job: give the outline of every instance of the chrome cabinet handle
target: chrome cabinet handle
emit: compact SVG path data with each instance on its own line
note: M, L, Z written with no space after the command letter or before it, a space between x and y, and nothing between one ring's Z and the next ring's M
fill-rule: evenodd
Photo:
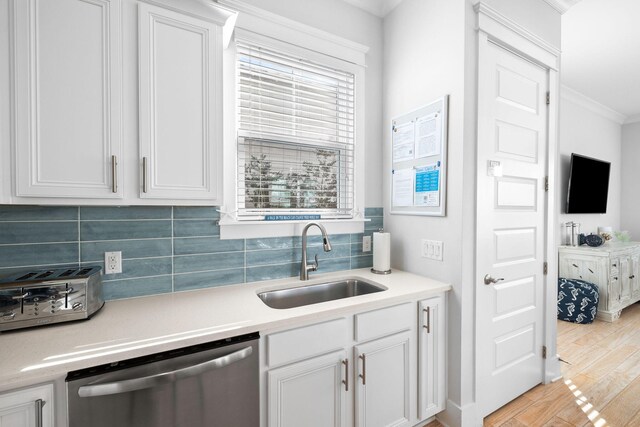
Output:
M579 268L577 267L579 266L574 263L571 265L576 268Z
M425 312L426 312L427 320L427 324L422 326L427 330L427 333L430 333L430 307L428 307L422 310Z
M22 300L28 297L30 294L31 293L27 292L22 295L18 296L13 296L12 299L15 300Z
M498 278L496 279L491 276L492 275L486 274L484 277L484 284L487 285L494 284L500 281L502 281L505 279L503 278Z
M35 426L38 427L42 427L43 425L43 406L44 406L46 402L45 401L41 399L37 399L35 402Z
M359 357L362 361L362 374L359 374L359 377L362 378L362 384L365 385L366 385L366 356L364 353L359 356Z
M112 187L112 191L113 193L117 193L118 188L117 175L117 156L113 155L111 157Z
M148 170L148 159L147 157L143 157L143 161L142 168L143 166L142 177L143 183L142 185L143 189L143 193L147 193L148 191L148 182L147 178Z
M109 383L81 386L78 390L79 397L93 397L123 393L155 387L182 379L194 376L199 375L210 370L222 368L246 358L254 352L251 346L245 348L215 359L184 368L144 377L113 382Z
M345 380L342 381L342 382L345 386L345 391L349 392L349 362L348 358L342 361L342 363L345 367Z

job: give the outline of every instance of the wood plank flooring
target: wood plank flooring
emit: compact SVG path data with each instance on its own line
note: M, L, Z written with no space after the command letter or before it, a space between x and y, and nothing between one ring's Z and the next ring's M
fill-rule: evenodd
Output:
M515 427L530 426L579 427L588 426L605 427L640 427L640 303L626 308L617 322L609 323L596 320L592 325L580 325L558 320L558 352L563 360L568 361L562 368L563 378L551 384L538 386L486 417L483 424L487 427ZM440 424L431 423L428 427L435 427Z

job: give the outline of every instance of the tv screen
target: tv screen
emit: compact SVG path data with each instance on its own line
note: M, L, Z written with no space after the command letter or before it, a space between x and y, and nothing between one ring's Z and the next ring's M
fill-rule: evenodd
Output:
M610 163L573 153L572 152L569 182L567 194L567 198L566 213L606 213L610 170Z

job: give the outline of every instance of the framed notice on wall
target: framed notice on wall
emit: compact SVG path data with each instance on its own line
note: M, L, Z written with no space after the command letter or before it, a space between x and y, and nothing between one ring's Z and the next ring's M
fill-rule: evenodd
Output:
M391 129L391 214L445 216L446 188L448 108L448 95L431 103L392 119Z

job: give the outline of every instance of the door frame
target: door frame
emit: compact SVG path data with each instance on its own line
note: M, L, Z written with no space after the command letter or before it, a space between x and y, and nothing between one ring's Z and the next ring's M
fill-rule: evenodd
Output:
M547 357L544 361L541 374L544 383L552 382L561 376L560 365L557 354L556 338L557 334L556 318L557 290L557 266L558 260L557 251L559 235L556 231L556 224L558 220L557 203L558 128L559 76L560 50L485 4L480 2L474 8L478 15L478 68L483 60L482 53L488 43L493 43L548 70L550 102L548 109L547 170L549 186L546 195L544 256L549 270L543 281L544 294L543 303L543 344L547 350ZM481 308L475 290L478 285L474 279L475 334L475 401L483 390L479 390L478 342L479 342L478 318ZM473 278L477 276L475 258ZM481 414L478 414L478 422L482 422Z

